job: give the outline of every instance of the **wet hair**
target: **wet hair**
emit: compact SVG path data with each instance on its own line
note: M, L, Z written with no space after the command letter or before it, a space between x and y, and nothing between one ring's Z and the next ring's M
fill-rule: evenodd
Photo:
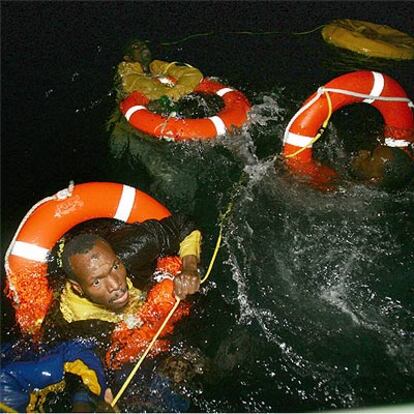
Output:
M385 164L384 171L384 177L381 181L381 185L383 188L392 190L399 189L409 184L414 177L414 160L404 151L398 148L390 148L393 156L393 160Z
M138 39L134 39L130 40L124 50L123 55L126 56L132 56L132 55L134 51L134 45L140 44L143 45L149 50L149 42Z
M88 252L95 246L98 241L103 241L107 243L105 239L95 234L79 234L66 243L63 250L62 255L62 265L65 272L67 276L72 279L77 280L77 276L72 267L70 262L70 258L74 255L79 254L84 254Z

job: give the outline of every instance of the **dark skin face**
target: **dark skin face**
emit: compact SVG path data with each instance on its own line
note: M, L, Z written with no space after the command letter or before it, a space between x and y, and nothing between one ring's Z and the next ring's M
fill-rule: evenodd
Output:
M108 310L120 311L127 305L129 297L128 292L128 287L126 282L127 272L123 263L118 259L110 245L106 242L98 240L95 244L87 253L73 255L70 259L71 266L73 271L77 276L76 280L70 279L74 291L94 303L105 306ZM195 256L190 255L182 258L183 262L183 268L180 274L175 277L174 282L174 294L182 300L188 295L198 292L200 287L200 277L197 267L198 260Z
M387 147L383 146L378 146L372 151L360 150L352 162L352 168L355 174L362 180L375 183L379 183L382 179L384 177L386 165L394 160L394 157L391 150Z
M140 63L143 67L145 71L148 71L148 68L151 61L152 60L151 53L145 42L135 41L130 47L129 54L124 56L124 60L128 62L136 62Z
M104 241L98 240L92 248L86 253L73 255L70 259L73 272L78 276L76 280L70 280L73 288L78 294L85 297L96 304L102 305L108 309L114 311L119 311L127 305L129 297L127 284L126 282L127 272L122 262L118 259L110 245Z

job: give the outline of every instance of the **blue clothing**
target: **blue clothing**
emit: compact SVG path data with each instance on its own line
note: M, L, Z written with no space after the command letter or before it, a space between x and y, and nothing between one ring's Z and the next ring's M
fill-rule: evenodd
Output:
M21 360L15 360L11 347L2 351L2 365L0 371L0 390L1 402L20 412L25 412L32 395L39 395L47 393L46 387L63 382L66 373L77 375L82 381L85 386L85 390L73 396L72 401L83 401L88 393L102 398L106 388L106 384L103 366L100 360L92 350L94 343L82 341L69 341L52 348L45 356Z
M125 392L123 399L126 403L130 412L147 412L170 413L183 413L189 410L191 402L186 396L180 394L175 388L170 378L163 374L158 372L157 367L157 362L153 360L147 360L136 374L133 380L129 385ZM114 381L121 386L133 368L133 364L126 364L121 370L116 371Z

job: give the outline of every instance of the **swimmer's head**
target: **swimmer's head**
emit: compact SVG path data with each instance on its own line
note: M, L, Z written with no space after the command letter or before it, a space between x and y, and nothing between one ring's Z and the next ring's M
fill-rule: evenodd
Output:
M205 375L209 373L210 369L210 364L207 358L197 349L188 349L188 350L181 352L180 355L170 355L162 361L159 367L159 372L170 379L175 384L180 384L188 382L198 375Z
M96 304L101 305L110 310L117 311L123 308L128 303L129 297L128 288L126 280L127 274L125 267L121 260L115 254L111 246L105 239L93 234L79 234L65 244L62 256L62 260L63 268L74 292Z
M386 189L398 189L407 185L414 177L414 160L404 151L398 148L394 148L385 146L378 146L372 151L364 150L360 150L354 159L352 160L351 167L353 175L359 180L365 182L375 184Z
M151 62L152 58L151 52L146 42L137 39L130 42L124 51L124 55L123 60L130 62L136 62L140 63L143 67L146 72Z

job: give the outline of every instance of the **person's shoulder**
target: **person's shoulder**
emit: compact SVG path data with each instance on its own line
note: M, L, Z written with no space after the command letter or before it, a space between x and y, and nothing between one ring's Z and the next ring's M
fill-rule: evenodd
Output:
M134 73L140 74L144 73L142 66L139 62L131 62L123 61L118 64L117 69L118 74L122 76L123 75Z

